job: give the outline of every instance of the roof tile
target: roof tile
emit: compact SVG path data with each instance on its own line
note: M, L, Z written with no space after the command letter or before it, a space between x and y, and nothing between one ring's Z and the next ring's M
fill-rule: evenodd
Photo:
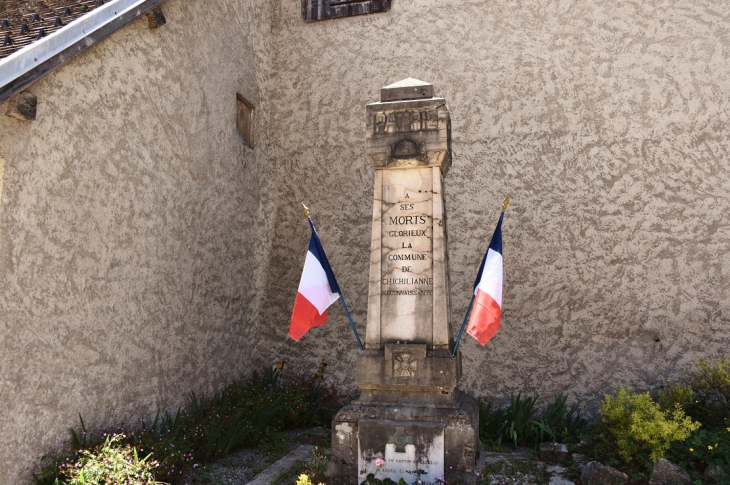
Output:
M0 46L0 59L1 59L62 28L83 15L104 4L103 0L0 0L0 36L3 40Z

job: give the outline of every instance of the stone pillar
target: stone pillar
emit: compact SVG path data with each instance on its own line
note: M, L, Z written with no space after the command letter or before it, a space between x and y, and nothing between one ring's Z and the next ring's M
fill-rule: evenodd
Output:
M358 358L356 380L361 392L358 398L340 411L333 422L333 448L329 474L343 483L360 483L371 472L378 478L406 479L409 484L420 478L423 483L432 483L446 475L473 471L478 447L478 409L475 399L456 388L461 374L460 355L451 357L453 338L450 321L446 222L444 206L444 178L451 163L449 112L444 99L434 97L433 85L413 79L407 79L381 89L381 102L367 105L367 151L375 170L375 179L367 326L364 350ZM374 463L379 458L386 462L379 470Z
M372 161L375 172L373 220L366 342L366 349L382 349L388 343L425 343L429 349L448 349L451 343L449 295L444 210L443 178L451 164L449 111L443 98L433 98L433 86L413 79L408 79L381 89L381 102L367 105L366 150Z

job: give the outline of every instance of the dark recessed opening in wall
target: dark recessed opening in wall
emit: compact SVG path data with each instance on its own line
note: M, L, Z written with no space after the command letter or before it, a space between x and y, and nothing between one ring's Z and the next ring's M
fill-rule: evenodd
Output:
M240 94L237 93L236 105L237 109L236 120L236 124L237 130L244 143L251 148L254 148L253 125L254 105Z

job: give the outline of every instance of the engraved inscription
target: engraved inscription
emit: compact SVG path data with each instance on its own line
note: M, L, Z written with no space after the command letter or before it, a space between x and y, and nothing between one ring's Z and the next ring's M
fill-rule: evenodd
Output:
M383 233L388 242L389 250L385 256L386 264L386 269L381 280L383 295L432 295L433 279L431 272L430 241L432 219L427 211L430 205L428 200L422 201L424 195L422 191L412 194L410 190L405 188L402 196L395 199L383 219L385 227Z
M431 332L433 312L426 310L431 308L434 293L433 254L433 169L416 169L412 170L388 170L383 175L382 209L380 221L381 225L381 260L379 281L380 305L380 314L389 324L382 327L381 337L385 342L406 341L413 342L428 341L427 332Z
M428 109L424 110L412 110L393 112L377 112L371 115L372 119L373 132L376 134L389 133L402 133L422 131L433 131L439 129L438 109Z

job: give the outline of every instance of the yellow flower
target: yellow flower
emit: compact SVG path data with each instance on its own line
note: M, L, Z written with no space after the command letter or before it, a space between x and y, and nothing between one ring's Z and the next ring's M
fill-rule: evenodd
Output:
M729 428L728 426L727 431L730 432L730 427Z
M708 445L708 450L712 450L714 448L710 445Z
M691 452L694 452L694 449L693 448L689 448L690 453Z

